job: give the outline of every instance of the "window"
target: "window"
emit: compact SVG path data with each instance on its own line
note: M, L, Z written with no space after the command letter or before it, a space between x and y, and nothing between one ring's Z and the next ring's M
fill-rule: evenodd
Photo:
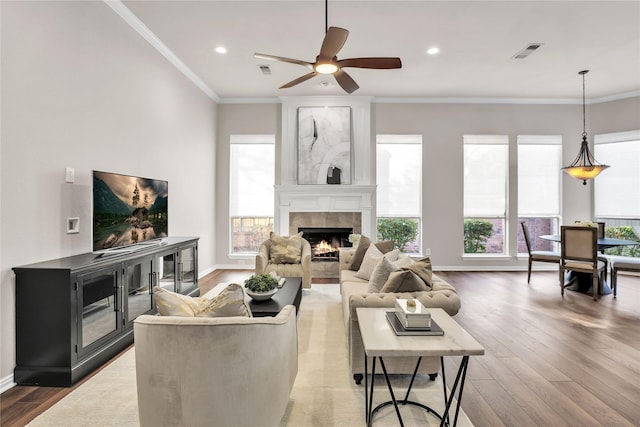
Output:
M640 241L640 130L600 135L595 135L594 155L598 162L611 166L594 179L594 208L596 220L605 222L605 236ZM605 253L613 255L620 255L640 257L640 249L636 246L609 249Z
M507 195L508 157L508 135L465 135L463 138L464 148L463 158L464 164L464 254L505 254L505 236Z
M230 245L232 254L239 254L256 253L261 243L268 238L273 229L274 217L275 152L275 137L271 135L232 135L230 147L230 224L231 234Z
M377 188L376 200L378 240L394 239L403 252L410 253L421 253L421 220L422 168L422 135L378 135L376 144Z
M544 136L522 135L517 138L518 150L518 221L526 223L531 235L532 250L554 250L552 242L534 238L540 235L559 234L561 177L562 147L562 136ZM527 254L526 244L519 225L518 228L518 254Z

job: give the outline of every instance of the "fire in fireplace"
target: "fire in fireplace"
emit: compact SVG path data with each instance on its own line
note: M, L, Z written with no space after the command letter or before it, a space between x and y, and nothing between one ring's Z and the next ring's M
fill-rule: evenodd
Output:
M312 250L312 261L339 261L339 247L352 247L348 239L349 235L353 232L353 228L319 227L299 227L298 230L303 232L303 237L310 243Z

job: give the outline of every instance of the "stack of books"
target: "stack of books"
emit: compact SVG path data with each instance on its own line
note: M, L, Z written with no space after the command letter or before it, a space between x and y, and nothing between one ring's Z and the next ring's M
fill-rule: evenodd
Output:
M425 329L431 327L431 315L423 305L417 299L396 299L395 308L395 313L402 326L407 329L414 328L420 328Z

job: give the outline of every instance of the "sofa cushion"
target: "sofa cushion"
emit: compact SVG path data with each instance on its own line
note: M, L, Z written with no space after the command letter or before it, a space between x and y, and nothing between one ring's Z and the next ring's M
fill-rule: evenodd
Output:
M252 315L249 307L246 301L244 290L239 284L232 284L227 285L218 295L211 298L197 297L192 297L169 291L163 288L158 287L154 289L154 297L159 314L163 316L202 317L227 317L236 316L251 317Z
M380 291L388 279L390 274L391 273L399 268L384 254L373 270L369 279L368 292L373 293L381 292Z
M280 236L271 231L270 236L271 245L270 250L270 262L277 264L287 264L285 263L293 264L301 262L302 242L302 232L296 234L288 237Z
M410 270L400 269L389 274L389 278L380 291L381 293L398 292L430 291L430 289L420 277Z

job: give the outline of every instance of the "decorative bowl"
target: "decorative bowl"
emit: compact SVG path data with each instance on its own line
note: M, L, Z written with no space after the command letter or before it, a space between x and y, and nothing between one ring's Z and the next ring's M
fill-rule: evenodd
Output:
M269 291L263 292L254 292L250 290L245 288L246 292L250 297L256 301L264 301L272 298L272 296L276 294L279 288L275 288Z

